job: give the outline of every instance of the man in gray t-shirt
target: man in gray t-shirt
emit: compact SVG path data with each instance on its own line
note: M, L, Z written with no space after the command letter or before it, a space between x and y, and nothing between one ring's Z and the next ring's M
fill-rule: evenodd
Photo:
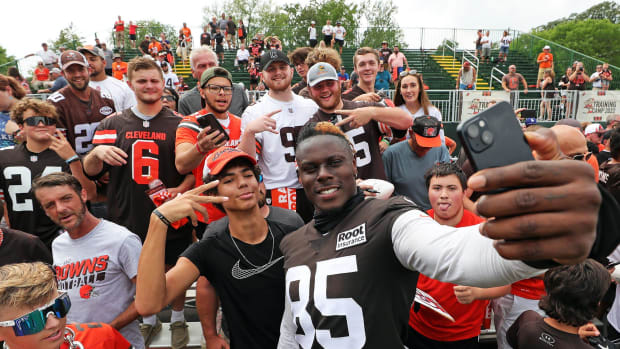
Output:
M112 72L113 56L114 54L112 50L108 49L107 48L105 43L102 43L101 46L105 59L105 74L109 76L112 76Z
M441 144L440 131L442 127L441 122L431 116L423 116L415 119L411 130L409 139L391 146L383 153L382 158L384 163L387 180L395 186L394 194L407 196L425 210L431 209L424 177L427 170L437 163L450 161L449 153L446 147Z

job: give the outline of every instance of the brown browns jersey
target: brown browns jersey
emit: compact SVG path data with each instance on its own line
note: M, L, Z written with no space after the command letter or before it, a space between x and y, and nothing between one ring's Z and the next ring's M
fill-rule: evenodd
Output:
M414 299L418 273L407 269L400 263L395 254L392 241L392 225L400 215L417 207L400 196L386 200L372 199L363 201L327 234L323 235L314 227L313 221L296 231L284 237L280 245L284 258L285 280L285 299L289 304L297 329L296 339L303 348L339 347L344 348L402 348L407 331L408 311Z
M357 97L359 96L367 93L356 84L355 86L354 86L350 89L342 93L342 99L344 100L351 101Z
M24 143L0 149L0 195L2 195L7 207L10 227L39 237L51 251L51 244L60 228L48 218L41 206L35 198L31 190L32 181L39 176L57 172L65 172L70 173L69 165L52 150L48 149L38 153L29 152Z
M620 163L611 163L609 160L602 163L599 168L599 181L618 201L620 198Z
M114 103L110 96L95 89L90 88L90 101L83 101L73 93L70 86L66 86L49 96L48 99L56 108L58 113L58 129L64 133L77 154L82 155L90 151L93 147L91 143L94 133L101 120L115 112Z
M356 160L358 171L358 178L367 179L373 178L386 180L386 176L379 146L379 141L388 128L386 125L376 122L374 120L361 127L352 129L348 124L341 127L342 131L348 136L356 151ZM309 122L328 121L336 123L347 117L339 114L328 114L320 109L310 118ZM371 106L378 107L384 107L381 103L357 102L343 100L343 105L342 109L348 110Z
M110 166L104 163L102 173L92 177L97 178L109 171L110 177L107 194L107 203L110 220L125 227L139 236L144 241L148 228L150 215L155 206L149 197L145 192L148 188L149 182L153 179L159 178L167 188L177 187L185 179L175 168L175 135L177 127L182 119L174 114L170 109L164 108L153 118L147 121L140 118L129 108L121 113L102 121L97 128L93 140L93 145L112 145L121 149L128 155L126 166ZM168 233L168 240L186 238L187 234L191 234L191 225L187 224L177 230L170 227Z

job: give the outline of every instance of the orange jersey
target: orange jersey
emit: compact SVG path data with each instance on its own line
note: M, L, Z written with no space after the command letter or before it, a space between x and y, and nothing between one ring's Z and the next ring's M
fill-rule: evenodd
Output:
M191 30L189 28L185 27L183 27L182 30L183 35L186 37L186 41L191 41L191 37L190 39L191 34Z
M194 145L197 143L197 137L202 128L198 125L197 117L209 113L208 106L206 108L188 116L185 116L177 128L175 146L177 146L182 143L190 143ZM232 147L236 147L239 143L241 135L241 118L229 113L229 122L228 126L221 125L229 134L229 139L225 146ZM204 204L209 215L208 222L206 222L200 213L196 212L200 221L208 224L225 216L225 214L214 206L210 204ZM202 180L206 157L214 150L204 155L200 163L192 172L195 177L195 188L205 183Z
M107 324L101 323L83 323L81 324L67 324L67 328L73 330L75 334L74 341L80 342L83 346L83 348L94 349L129 349L131 345L118 331ZM70 349L68 342L63 342L60 347L60 349Z
M123 75L127 74L128 64L125 62L113 62L112 66L113 76L115 78L119 80L123 80Z
M149 51L150 53L154 53L156 54L162 51L162 45L157 41L153 42L152 41L149 45Z
M548 59L546 62L540 62L539 64L539 68L551 68L553 64L553 55L550 53L541 52L538 56L537 61L542 60L546 55Z
M49 80L50 73L48 69L47 68L43 68L41 69L37 68L34 70L34 74L36 78L36 80L41 81L45 81Z

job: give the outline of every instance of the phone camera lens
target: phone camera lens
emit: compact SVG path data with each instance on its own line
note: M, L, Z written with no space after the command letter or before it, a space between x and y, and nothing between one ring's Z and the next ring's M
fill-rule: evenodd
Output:
M467 129L467 133L470 138L477 138L479 135L479 129L477 125L471 124Z
M480 128L484 128L486 124L484 120L480 120L478 123L478 124Z
M486 130L482 132L482 134L481 139L483 143L489 145L493 143L493 135L491 131Z

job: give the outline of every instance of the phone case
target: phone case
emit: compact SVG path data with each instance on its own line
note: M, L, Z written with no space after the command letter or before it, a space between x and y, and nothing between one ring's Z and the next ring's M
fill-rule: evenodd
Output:
M520 125L510 104L506 102L500 102L477 115L457 125L457 134L473 168L477 171L482 169L509 165L517 162L530 160L534 159L530 148L525 139ZM472 125L478 129L478 134L471 129Z
M209 113L198 117L197 120L201 128L206 128L206 126L210 126L212 131L210 132L214 132L216 130L220 131L224 136L224 137L223 141L227 142L229 139L228 133L226 131L222 126L217 120L215 116L211 113Z

